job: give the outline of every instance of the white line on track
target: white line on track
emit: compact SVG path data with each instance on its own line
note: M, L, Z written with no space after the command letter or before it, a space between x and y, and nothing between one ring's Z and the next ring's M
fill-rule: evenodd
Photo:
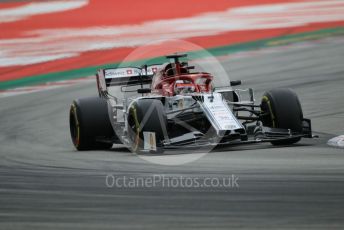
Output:
M247 57L257 56L261 56L265 54L280 52L284 50L298 50L305 47L311 47L323 42L326 43L329 39L333 43L337 44L342 44L343 37L335 37L325 38L318 40L305 41L303 42L289 44L281 46L277 46L258 48L253 50L234 52L236 53L229 53L225 55L215 57L220 61L225 61L229 59L239 59ZM89 77L53 82L48 82L44 84L36 85L32 86L22 87L0 91L0 98L12 96L43 91L74 85L93 82L96 84L94 75ZM197 63L213 61L213 58L201 58L203 59L191 60L190 59L190 63L197 62Z
M225 9L219 12L209 12L188 17L165 20L161 20L147 21L141 24L112 26L99 26L79 28L58 28L34 30L28 32L22 37L7 39L0 39L1 52L0 53L0 67L34 64L51 61L80 56L83 52L105 50L124 47L137 47L155 41L159 41L173 39L183 39L192 37L213 36L227 32L289 28L308 25L312 23L320 23L340 21L344 20L344 0L330 0L328 1L311 1L277 4L272 4L256 6L249 6Z
M80 84L93 82L96 84L94 76L90 76L90 77L68 80L53 82L48 82L44 84L37 85L24 87L20 87L12 89L1 91L0 92L0 98L8 97L13 96L31 93L49 90L64 87Z
M327 144L334 147L344 148L344 135L340 135L340 136L335 137L329 140L328 140Z
M0 23L14 22L15 21L23 20L29 17L37 15L54 13L58 12L71 10L75 9L80 8L88 4L88 0L64 0L62 1L57 1L35 2L29 3L25 5L13 8L5 9L0 9Z

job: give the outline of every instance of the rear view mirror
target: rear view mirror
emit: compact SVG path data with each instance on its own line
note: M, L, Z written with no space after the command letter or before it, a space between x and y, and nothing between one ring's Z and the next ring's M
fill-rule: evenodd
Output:
M141 89L137 89L137 91L140 95L141 94L151 93L151 89L149 88L139 88Z
M236 80L234 81L230 81L230 85L233 86L237 86L242 84L241 80Z

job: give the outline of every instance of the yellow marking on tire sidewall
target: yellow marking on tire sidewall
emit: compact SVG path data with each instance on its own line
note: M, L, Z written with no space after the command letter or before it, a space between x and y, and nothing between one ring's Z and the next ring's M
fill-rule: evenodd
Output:
M79 122L77 116L77 112L75 103L73 101L73 104L71 106L71 111L73 115L76 125L77 130L77 134L76 139L74 143L76 147L79 147L80 141L80 127Z
M134 142L133 151L136 152L138 150L140 137L139 136L140 128L140 124L137 117L137 111L135 107L131 107L130 109L130 113L133 115L135 126L135 133L136 133Z
M272 121L273 127L274 128L276 128L275 115L274 116L270 100L269 99L267 96L263 96L262 100L268 104L269 109Z

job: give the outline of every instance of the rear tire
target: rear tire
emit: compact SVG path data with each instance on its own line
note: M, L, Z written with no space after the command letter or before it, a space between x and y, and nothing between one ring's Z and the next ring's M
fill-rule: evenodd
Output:
M162 102L156 99L140 99L132 104L129 110L128 121L128 128L129 136L131 140L132 144L132 150L137 153L141 153L144 148L144 132L150 132L155 133L155 143L150 144L156 145L156 149L146 150L152 153L163 153L163 147L162 143L165 138L164 133L168 131L166 131L167 123L167 119Z
M261 104L261 109L263 114L267 114L262 118L262 122L264 126L274 128L289 129L293 132L302 133L302 128L303 114L300 102L295 92L289 89L274 89L266 92L263 96ZM278 140L270 142L274 145L289 145L298 142L302 138L298 137L290 139L282 140Z
M70 132L72 141L77 150L99 150L110 149L113 144L111 141L115 135L109 118L106 100L98 97L91 97L87 98L83 98L75 100L72 104L70 110L69 118L70 126ZM99 141L100 139L109 140L108 142Z

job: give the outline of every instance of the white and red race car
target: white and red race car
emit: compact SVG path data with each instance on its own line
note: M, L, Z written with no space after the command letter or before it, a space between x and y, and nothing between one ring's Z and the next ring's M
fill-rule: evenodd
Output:
M230 81L229 85L218 87L213 87L214 75L204 72L193 72L194 67L181 60L186 58L186 54L175 54L166 56L171 61L164 64L136 67L100 69L96 75L99 97L79 98L72 103L70 111L70 134L73 142L77 150L104 149L110 149L114 143L121 143L135 152L162 152L168 149L183 148L211 148L222 145L232 145L265 142L270 142L274 145L289 145L297 142L303 137L312 138L311 121L304 118L300 102L296 94L291 89L275 89L265 92L259 105L254 103L253 89L234 89L233 87L241 84L241 81ZM244 93L248 95L249 100L242 100Z

